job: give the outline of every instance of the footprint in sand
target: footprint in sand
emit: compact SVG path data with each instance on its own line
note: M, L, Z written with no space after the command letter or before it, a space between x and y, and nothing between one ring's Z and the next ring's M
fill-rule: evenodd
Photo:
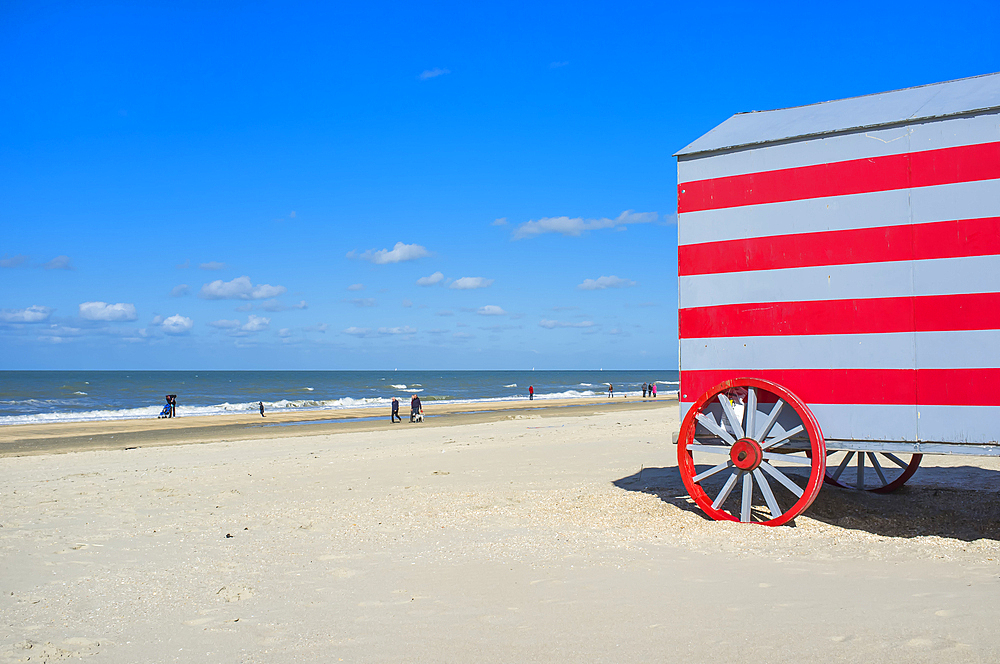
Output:
M218 590L216 594L227 602L234 602L247 599L253 595L253 589L244 585L237 584L224 586Z

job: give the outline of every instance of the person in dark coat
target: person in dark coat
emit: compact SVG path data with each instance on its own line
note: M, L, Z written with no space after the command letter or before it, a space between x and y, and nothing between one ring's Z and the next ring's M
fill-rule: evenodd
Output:
M401 422L401 418L399 415L399 403L398 399L394 396L391 403L391 422L395 423L397 419Z
M259 404L259 410L261 417L265 417L264 412L264 405L262 401L260 401Z

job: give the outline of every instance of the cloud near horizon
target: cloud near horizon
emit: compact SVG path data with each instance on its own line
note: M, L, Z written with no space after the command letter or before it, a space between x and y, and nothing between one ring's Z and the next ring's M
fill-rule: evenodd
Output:
M360 254L353 251L347 253L347 258L358 258L369 261L375 264L389 264L402 262L419 259L430 255L426 248L417 244L406 244L402 242L397 242L394 246L392 250L385 249L377 250L368 250Z
M428 286L436 284L443 280L444 276L442 272L438 271L426 277L422 277L417 280L416 284L420 286Z
M482 277L462 277L452 282L449 286L450 289L459 289L464 290L484 288L489 286L495 281L492 279L486 279Z
M564 328L586 328L593 327L594 323L591 321L584 321L576 323L558 321L556 320L551 320L543 319L539 322L539 326L547 329Z
M283 286L274 286L266 284L253 285L248 276L242 276L227 282L218 280L203 285L199 295L205 299L268 299L276 297L286 292L287 288Z
M586 279L576 287L582 290L600 290L610 288L614 288L631 287L637 285L637 282L612 275L610 276L602 276L597 279Z
M417 75L419 80L426 80L449 74L451 73L449 69L435 68L428 70L424 70L421 74Z
M61 269L62 270L71 270L75 269L69 256L61 255L52 259L43 265L44 269L49 270Z
M47 321L54 308L37 305L33 305L22 309L0 309L0 323L38 323Z
M616 218L585 219L581 217L571 218L565 216L557 217L545 217L536 221L532 220L520 225L513 231L512 239L516 240L533 237L548 233L558 233L566 236L579 237L586 231L613 228L624 229L628 224L651 223L656 221L659 217L658 212L650 212L636 213L631 210L626 210Z
M79 316L85 320L98 321L116 322L127 321L133 321L137 319L137 312L134 304L128 303L123 303L111 304L99 301L85 302L79 305Z

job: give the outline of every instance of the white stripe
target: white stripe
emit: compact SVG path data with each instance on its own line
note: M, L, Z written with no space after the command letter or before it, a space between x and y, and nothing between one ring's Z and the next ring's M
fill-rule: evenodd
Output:
M678 215L678 244L683 245L756 237L902 225L906 224L1000 216L1000 179L928 187L838 196L685 213Z
M830 439L859 440L916 441L917 406L912 405L882 405L850 404L844 405L810 404L809 408L816 417L825 438ZM681 403L681 418L690 410L692 403Z
M764 369L953 369L1000 368L1000 331L996 330L961 331L876 334L711 338L680 340L680 371L709 370L731 370L734 374L745 375Z
M679 307L686 308L736 304L878 298L1000 292L1000 256L976 256L957 258L811 267L687 276L679 277Z
M918 432L920 441L949 442L976 444L997 443L1000 439L1000 407L992 406L919 406Z
M918 123L902 127L838 135L753 148L688 160L683 159L678 162L678 183L836 162L984 143L1000 140L1000 116L992 113L970 117Z

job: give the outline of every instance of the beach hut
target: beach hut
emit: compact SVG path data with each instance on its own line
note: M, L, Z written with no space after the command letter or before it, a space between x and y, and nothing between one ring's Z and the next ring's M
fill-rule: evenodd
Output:
M678 241L681 428L676 442L680 471L690 496L711 518L783 525L809 507L823 484L885 493L899 488L915 473L923 454L1000 455L1000 152L1000 73L780 110L736 114L678 152Z

